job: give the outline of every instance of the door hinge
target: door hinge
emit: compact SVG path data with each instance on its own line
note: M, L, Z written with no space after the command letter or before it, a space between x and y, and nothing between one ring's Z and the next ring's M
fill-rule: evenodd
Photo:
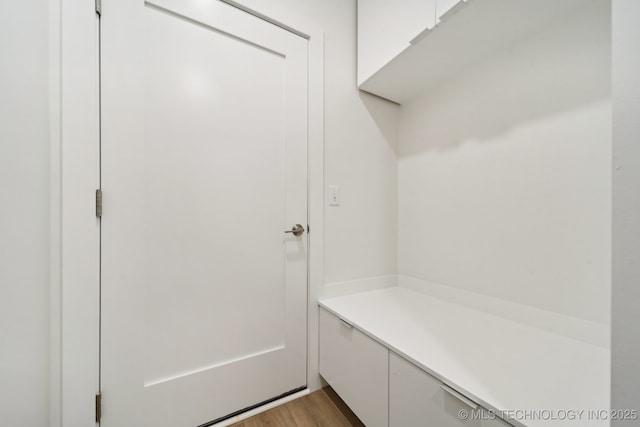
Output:
M97 393L95 397L95 419L96 423L99 423L101 419L101 415L102 411L101 406L101 393Z
M95 205L96 211L96 217L98 218L102 218L102 190L97 188L96 193L96 207Z
M102 1L100 0L95 0L95 10L98 15L101 16L102 12L102 8L101 5Z

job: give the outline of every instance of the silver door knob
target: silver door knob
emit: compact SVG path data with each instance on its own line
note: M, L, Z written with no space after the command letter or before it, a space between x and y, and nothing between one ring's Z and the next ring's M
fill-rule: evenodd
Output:
M295 224L291 230L286 230L285 233L291 233L295 236L299 236L303 234L304 232L304 227L300 224Z

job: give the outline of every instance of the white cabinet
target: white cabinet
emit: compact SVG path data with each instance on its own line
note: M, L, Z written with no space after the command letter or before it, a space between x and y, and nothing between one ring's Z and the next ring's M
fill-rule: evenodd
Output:
M504 51L518 41L538 32L552 22L588 3L589 0L394 0L358 0L358 88L401 104L408 102L486 58Z
M397 355L391 352L389 358L389 427L506 427L510 425L498 418L494 418L488 411L445 385L440 381Z
M358 51L358 69L357 78L359 86L405 50L416 40L425 36L443 17L446 13L462 6L468 0L358 0Z
M368 425L385 425L387 413L390 427L445 427L449 426L508 427L510 420L492 419L489 413L482 419L464 421L457 418L460 410L470 411L474 401L486 407L501 410L533 410L541 407L555 412L568 408L598 408L608 406L609 352L605 348L534 327L532 323L521 323L512 317L504 318L490 312L478 310L399 286L328 299L320 301L320 372L360 417L364 413L375 413L373 421L363 420ZM539 427L565 424L541 419L526 419L525 425ZM353 329L340 324L339 316L354 325ZM608 426L607 421L593 420L589 425ZM554 316L539 320L544 323L558 320ZM485 307L483 299L477 299L478 307ZM518 309L508 304L504 310ZM453 388L444 390L442 382ZM512 424L523 425L517 419Z
M335 315L322 308L320 312L320 340L319 369L322 376L334 389L356 415L369 427L509 427L508 423L492 416L483 408L445 385L440 381L394 353ZM467 420L460 417L461 411L469 416Z
M319 371L323 378L327 381L350 408L368 427L386 427L388 423L388 360L389 350L380 344L324 309L320 309L320 340Z
M361 84L410 45L411 40L426 29L430 29L436 24L436 0L358 0L358 85Z

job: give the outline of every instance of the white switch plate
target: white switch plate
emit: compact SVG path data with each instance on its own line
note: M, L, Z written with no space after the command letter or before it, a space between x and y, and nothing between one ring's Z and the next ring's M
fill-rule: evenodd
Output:
M329 205L332 206L339 206L340 204L340 187L338 186L329 186Z

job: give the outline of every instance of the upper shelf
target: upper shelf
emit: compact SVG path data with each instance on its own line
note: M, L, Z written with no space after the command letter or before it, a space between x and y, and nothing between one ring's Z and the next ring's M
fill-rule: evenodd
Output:
M361 89L400 104L405 103L423 94L452 75L457 74L485 57L494 55L523 39L540 31L550 23L567 15L572 11L594 0L469 0L461 1L444 15L433 29L426 29L411 41L409 45L389 62L359 85Z

